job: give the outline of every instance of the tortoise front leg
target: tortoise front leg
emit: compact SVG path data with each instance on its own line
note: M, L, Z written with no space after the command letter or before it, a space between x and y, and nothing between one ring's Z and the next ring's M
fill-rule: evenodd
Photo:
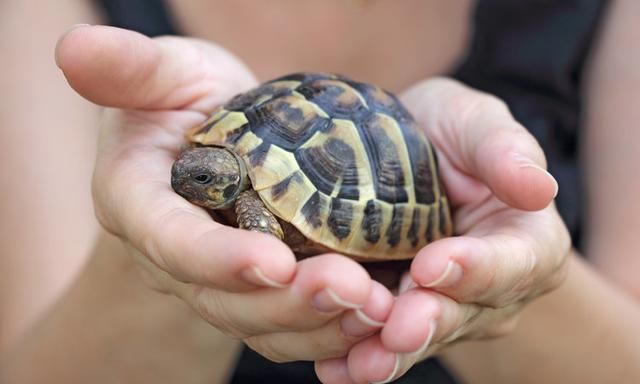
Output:
M271 234L277 237L281 240L284 238L283 230L280 224L274 215L270 212L254 190L248 190L240 194L237 199L235 205L235 210L239 228Z

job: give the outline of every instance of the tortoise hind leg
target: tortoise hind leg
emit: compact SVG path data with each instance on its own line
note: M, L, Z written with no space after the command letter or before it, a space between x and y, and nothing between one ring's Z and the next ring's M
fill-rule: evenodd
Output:
M282 241L284 237L283 230L277 219L267 208L256 192L253 190L248 190L240 194L237 199L235 205L235 210L239 228L271 234L277 237Z

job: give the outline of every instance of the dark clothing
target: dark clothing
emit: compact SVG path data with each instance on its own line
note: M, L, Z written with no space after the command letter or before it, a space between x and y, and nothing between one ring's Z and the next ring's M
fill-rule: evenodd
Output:
M176 24L168 10L167 6L163 0L96 0L97 5L104 14L106 19L110 25L136 31L152 37L163 35L177 35L179 34Z
M581 105L581 82L585 59L589 53L605 4L605 0L478 0L474 20L474 37L467 56L460 67L451 75L474 87L491 93L506 101L516 119L524 125L539 141L547 156L550 171L561 184L557 201L558 208L570 231L575 244L579 245L581 226L583 218L582 186L577 156ZM177 34L162 0L102 0L101 4L112 24L139 31L151 36L162 34ZM311 363L272 364L252 351L245 350L238 363L238 367L232 379L233 384L276 382L281 383L318 383ZM452 384L456 382L435 359L430 359L411 369L398 383Z

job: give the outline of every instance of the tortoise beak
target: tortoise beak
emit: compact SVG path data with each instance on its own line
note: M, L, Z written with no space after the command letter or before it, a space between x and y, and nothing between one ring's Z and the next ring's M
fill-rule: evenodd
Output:
M201 203L202 197L202 191L198 191L198 186L194 185L191 175L191 170L184 158L180 158L174 162L171 172L171 186L175 192L187 200L197 205L204 205Z
M171 186L177 193L181 195L186 181L188 177L184 164L178 158L173 164L171 171Z

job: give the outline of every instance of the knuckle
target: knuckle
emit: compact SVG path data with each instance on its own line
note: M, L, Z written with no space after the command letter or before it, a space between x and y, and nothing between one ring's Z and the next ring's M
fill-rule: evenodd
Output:
M165 294L170 294L174 293L173 286L170 276L156 267L139 251L134 247L127 243L125 243L127 251L131 256L141 279L147 286L155 291Z
M173 293L170 288L154 275L153 273L142 267L138 267L140 277L143 283L151 289L162 294L168 295Z
M290 362L297 360L281 349L274 345L272 338L266 337L254 336L256 337L249 337L244 340L245 344L253 350L272 362L279 363L285 363Z
M491 298L495 295L494 292L497 285L497 268L490 268L487 272L485 279L478 279L478 285L476 289L476 293L478 294L478 302L485 302L490 306L492 301Z
M339 338L325 338L321 339L311 338L309 346L310 346L309 350L313 354L305 357L312 359L321 360L345 356L350 346L354 344L353 342L349 342L345 339Z
M442 312L444 315L437 320L436 335L434 335L434 341L443 344L450 344L470 337L469 333L474 329L477 322L483 311L481 306L474 304L455 304Z
M197 228L193 228L186 232L180 229L181 220L180 216L184 214L183 209L179 208L171 208L163 209L160 207L161 214L154 217L148 217L148 225L139 225L142 229L140 234L142 250L147 256L163 269L171 273L173 277L184 282L188 282L187 276L182 276L185 272L185 268L184 264L188 261L188 257L177 257L176 254L185 255L193 255L198 252L199 240L205 235Z
M527 245L530 241L523 241L517 238L510 238L504 241L504 246L510 248L501 250L497 253L504 254L510 254L515 255L510 259L514 262L500 273L495 272L496 275L491 285L487 287L487 295L481 303L493 309L500 309L518 302L535 294L536 289L539 285L540 276L546 276L546 272L542 270L543 266L537 250Z
M222 299L218 291L201 287L196 287L194 293L193 306L197 313L206 321L228 336L237 339L245 339L251 335L248 329L243 329L240 322L234 320L230 312L226 307L224 299Z
M557 244L557 246L550 252L548 266L543 272L541 282L538 288L538 295L542 295L558 288L566 279L568 272L568 261L572 245L569 233L565 225L560 220L559 224L562 230L557 230L551 233L551 239L550 244Z
M519 322L520 312L524 305L524 302L519 302L500 309L482 308L477 313L465 327L470 330L463 336L467 339L492 339L507 336L514 332L517 327Z
M116 230L116 227L110 218L106 210L96 203L94 198L94 214L99 224L106 232L115 236L119 236L119 231Z
M278 310L273 310L263 314L265 321L274 329L282 331L286 331L294 329L299 328L299 323L298 325L299 318L296 316L291 316L291 312Z
M560 287L566 280L568 273L568 263L564 262L555 269L542 285L540 295L545 294L550 292Z
M556 232L559 237L558 241L559 245L560 243L558 256L555 260L553 267L554 271L560 271L560 275L566 274L568 263L569 256L571 252L572 246L572 242L571 237L567 228L563 222L559 222L563 230Z
M114 214L117 217L117 205L116 200L113 196L112 188L111 184L102 182L102 179L108 179L108 176L103 176L104 172L98 166L94 173L91 187L94 209L94 214L101 226L108 232L114 235L120 235Z
M535 286L536 277L540 275L540 271L541 264L537 253L532 249L525 249L520 252L522 259L518 273L510 290L508 290L506 294L501 296L497 302L498 307L505 307L518 301L525 297L530 296L532 287Z
M343 333L341 326L339 321L336 321L333 333L337 335L335 339L329 338L321 338L324 348L329 350L331 357L335 357L342 356L357 342L367 336L354 337L356 336L349 336Z
M167 254L171 252L164 244L166 240L171 234L171 228L168 224L172 221L168 217L172 216L173 212L169 212L165 215L163 215L156 220L152 221L154 224L146 228L139 236L141 240L141 251L151 260L165 270L175 270L175 266L171 265L172 258Z

